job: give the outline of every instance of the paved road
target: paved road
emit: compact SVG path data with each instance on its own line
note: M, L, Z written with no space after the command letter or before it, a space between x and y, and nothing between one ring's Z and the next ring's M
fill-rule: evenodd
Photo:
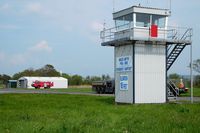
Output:
M0 94L66 94L81 95L86 95L101 96L109 96L114 97L114 95L112 94L97 94L93 92L88 93L90 92L62 92L49 90L39 89L41 90L27 89L18 89L8 88L6 89L0 89ZM190 97L179 97L178 96L177 101L190 101ZM194 102L200 102L200 97L194 97ZM174 102L173 101L175 102L175 100L170 100L170 101Z
M180 101L191 101L191 98L189 97L178 97L177 100ZM200 102L200 97L193 97L194 102Z
M0 94L67 94L86 95L102 96L115 96L112 94L97 94L93 92L61 92L54 90L46 90L42 89L38 90L32 89L19 89L7 88L5 89L0 89Z

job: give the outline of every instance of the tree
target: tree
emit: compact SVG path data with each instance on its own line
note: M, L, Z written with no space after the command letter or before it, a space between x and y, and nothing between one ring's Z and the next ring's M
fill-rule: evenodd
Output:
M57 71L56 70L53 65L48 64L43 67L39 69L34 70L33 68L30 68L18 73L14 74L12 78L13 79L17 80L18 79L24 76L38 76L53 77L60 76L60 73Z
M106 75L103 74L101 78L103 81L106 80Z
M4 74L0 76L1 79L0 79L2 82L2 83L6 85L9 79L10 81L11 77L8 75Z
M86 78L84 80L84 84L89 85L91 85L92 81L91 83L91 77L90 76L86 76Z
M83 77L79 75L73 75L71 79L70 85L82 85L83 81Z
M91 78L91 82L96 81L101 81L102 80L101 77L96 76L92 76Z
M200 87L200 75L196 75L194 79L194 86L196 87Z
M69 74L63 73L62 76L63 77L67 79L68 79L69 86L70 84L71 86L71 82L72 78Z
M175 73L171 74L169 76L170 79L180 79L181 78L180 75L179 75Z
M194 60L193 63L193 70L200 74L200 59L196 59L198 60ZM200 87L200 75L196 75L194 79L194 86L199 87ZM190 66L191 68L191 65Z
M195 72L200 73L200 59L198 59L193 62L193 67L194 71L197 71Z
M110 80L111 78L109 74L106 75L106 80Z
M46 65L40 69L36 70L36 72L38 75L39 76L43 76L47 77L50 76L51 77L60 76L60 73L57 71L56 70L53 65L48 64Z
M23 72L19 72L19 73L14 74L12 78L12 79L17 80L22 77L27 75L23 75L25 74Z
M111 79L108 73L106 76L104 73L101 78L101 80L110 80Z
M29 76L35 76L35 72L33 68L30 68L25 70L21 73L24 75Z

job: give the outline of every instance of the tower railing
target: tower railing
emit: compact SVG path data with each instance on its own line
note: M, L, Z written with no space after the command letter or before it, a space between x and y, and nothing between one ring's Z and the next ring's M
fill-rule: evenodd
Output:
M144 27L134 27L133 23L131 21L130 23L126 23L126 24L103 30L100 34L100 38L102 39L102 43L113 41L128 39L129 40L157 40L155 39L162 41L171 41L171 42L175 41L177 42L182 40L187 41L191 41L192 33L192 28L168 26L167 28L158 28L158 37L156 38L152 38L150 35L150 28Z
M178 40L185 41L187 42L179 43L173 43L176 45L168 45L167 50L167 70L169 70L178 57L186 46L189 44L191 44L192 32L192 30L193 29L189 28L183 31L185 32L182 35L181 33L181 37L179 34L176 34L175 38L174 36L174 40L177 40L178 37ZM191 43L187 43L188 39L190 42ZM177 33L179 33L178 31Z

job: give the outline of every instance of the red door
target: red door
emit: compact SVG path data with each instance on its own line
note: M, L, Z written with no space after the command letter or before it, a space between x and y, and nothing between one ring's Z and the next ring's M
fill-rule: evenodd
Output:
M158 37L158 26L156 25L151 25L151 30L150 34L151 32L151 37Z

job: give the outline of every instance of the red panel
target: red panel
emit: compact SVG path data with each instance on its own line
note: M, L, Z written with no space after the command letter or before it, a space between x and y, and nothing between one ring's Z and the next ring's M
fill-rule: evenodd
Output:
M151 25L151 37L158 37L158 26L156 25Z

